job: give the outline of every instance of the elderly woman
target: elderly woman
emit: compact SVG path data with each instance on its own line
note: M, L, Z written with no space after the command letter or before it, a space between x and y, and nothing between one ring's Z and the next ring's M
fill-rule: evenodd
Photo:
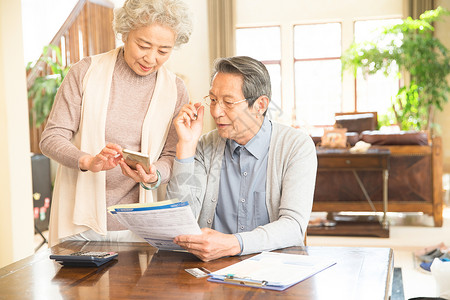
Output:
M175 47L188 42L192 29L192 25L187 6L180 0L128 0L115 12L113 28L125 45L107 53L85 58L72 66L59 90L40 143L42 152L59 163L54 189L50 222L49 243L50 247L66 239L79 240L142 241L108 214L106 209L109 205L156 201L154 191L160 182L165 183L170 178L177 137L172 121L184 104L188 103L188 93L183 81L163 66ZM152 163L148 174L139 164L134 171L123 161L122 152L124 148L148 154Z

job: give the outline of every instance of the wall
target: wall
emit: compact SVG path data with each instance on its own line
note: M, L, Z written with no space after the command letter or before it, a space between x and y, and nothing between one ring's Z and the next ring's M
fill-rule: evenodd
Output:
M0 204L0 268L33 253L33 238L34 234L33 217L31 167L28 121L28 115L22 34L21 1L0 0L0 146Z
M436 117L436 121L439 125L441 131L443 150L443 157L444 173L450 173L450 101L444 107L442 112L437 113ZM450 16L446 16L441 21L436 23L435 28L436 26L435 36L440 39L443 44L450 50ZM436 4L450 10L450 0L438 0ZM447 80L450 85L450 77L448 75Z
M207 4L207 0L185 0L193 13L194 27L189 43L181 46L180 48L175 50L167 63L168 68L174 72L184 80L189 92L190 98L192 102L199 102L209 91L210 70L209 63L209 46L208 27ZM204 122L204 132L207 132L215 128L214 122L207 112Z
M36 61L40 56L44 46L48 44L53 38L58 30L64 23L72 10L75 6L78 0L38 0L21 0L22 4L23 31L24 53L25 64L31 61Z

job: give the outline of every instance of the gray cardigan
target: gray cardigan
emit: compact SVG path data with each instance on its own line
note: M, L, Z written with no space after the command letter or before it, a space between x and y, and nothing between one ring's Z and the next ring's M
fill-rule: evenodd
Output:
M242 255L288 247L303 245L303 236L306 230L312 208L317 166L317 158L313 140L303 131L272 122L273 126L269 152L267 172L266 201L270 223L256 228L248 232L239 233L243 241L243 248ZM212 226L219 192L220 174L226 140L219 136L216 129L201 137L196 150L195 162L189 163L181 163L174 160L173 175L167 187L167 199L176 198L189 201L192 210L201 228Z

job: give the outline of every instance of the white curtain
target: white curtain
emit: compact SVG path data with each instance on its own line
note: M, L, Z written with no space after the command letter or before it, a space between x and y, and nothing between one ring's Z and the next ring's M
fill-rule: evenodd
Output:
M236 19L235 8L236 10L235 0L208 0L209 35L210 45L210 64L212 68L215 59L223 57L227 57L235 55L235 31Z

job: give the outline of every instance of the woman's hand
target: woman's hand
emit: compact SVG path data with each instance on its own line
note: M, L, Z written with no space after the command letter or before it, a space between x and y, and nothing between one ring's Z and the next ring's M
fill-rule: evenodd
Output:
M123 174L131 178L136 182L141 182L150 184L156 182L158 179L157 172L156 174L157 169L155 165L151 164L149 168L150 173L146 173L146 172L143 167L139 164L136 165L136 170L131 169L125 162L126 161L122 160L119 163Z
M194 104L187 104L182 107L177 117L175 118L174 123L178 137L177 151L176 155L179 160L184 158L191 157L195 154L195 149L197 145L199 139L202 132L204 112L204 108L199 102Z
M93 156L89 155L85 155L80 158L78 163L81 170L88 170L92 172L96 172L108 170L112 169L117 166L122 159L122 149L118 144L108 143L97 155Z

